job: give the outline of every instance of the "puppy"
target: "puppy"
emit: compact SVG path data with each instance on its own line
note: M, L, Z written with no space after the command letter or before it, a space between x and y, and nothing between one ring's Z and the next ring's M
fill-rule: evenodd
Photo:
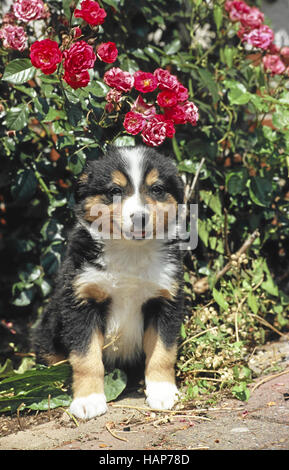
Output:
M58 276L54 293L32 334L34 347L38 361L49 365L67 357L72 367L73 377L73 400L70 407L71 413L80 418L89 419L105 413L107 408L104 392L104 367L121 367L127 364L137 364L143 357L145 361L145 381L147 402L150 407L160 409L171 409L178 398L174 369L177 351L177 341L183 316L182 280L183 276L181 251L176 236L170 237L168 232L176 233L177 221L170 210L183 203L184 189L173 160L160 154L150 147L112 147L99 159L88 163L78 182L75 211L76 224L69 237L65 257Z

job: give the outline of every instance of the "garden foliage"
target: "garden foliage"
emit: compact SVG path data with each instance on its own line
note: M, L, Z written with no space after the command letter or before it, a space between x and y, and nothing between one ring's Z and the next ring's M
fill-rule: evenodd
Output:
M260 11L240 2L185 0L139 0L101 0L92 18L84 7L89 7L90 0L79 3L72 0L33 0L31 10L25 10L25 0L16 0L14 10L2 19L0 131L1 172L0 181L1 265L0 336L3 340L0 351L5 356L29 347L21 335L41 313L53 286L53 280L65 249L66 232L73 224L74 184L87 160L96 159L108 144L127 145L143 143L173 154L186 183L191 202L199 203L199 242L196 251L187 253L185 276L188 318L183 326L178 375L190 385L191 397L219 383L238 384L250 374L244 369L233 368L239 361L244 362L246 347L266 341L266 333L288 328L288 298L285 291L288 281L289 211L289 107L288 48L279 49L274 43L274 34ZM234 255L256 229L258 233L245 256ZM218 280L216 275L229 261L231 266ZM237 384L236 395L244 396L244 387ZM193 386L191 382L203 372L204 378ZM190 188L196 174L199 180L190 193ZM205 288L198 287L205 276Z

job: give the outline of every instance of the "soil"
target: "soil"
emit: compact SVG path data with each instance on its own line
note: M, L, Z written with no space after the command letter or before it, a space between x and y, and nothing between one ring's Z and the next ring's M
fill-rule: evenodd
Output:
M289 450L289 335L280 341L270 343L260 349L251 361L251 366L261 375L250 385L251 393L248 402L242 402L236 399L223 399L210 407L198 408L194 403L181 409L169 412L159 412L149 409L146 404L144 395L135 390L124 394L119 400L109 404L109 411L104 415L89 421L75 420L63 408L35 414L21 412L18 416L0 416L0 450L68 450L129 451L133 450L152 451L160 451L178 450L186 453L192 450ZM263 373L271 367L270 375Z

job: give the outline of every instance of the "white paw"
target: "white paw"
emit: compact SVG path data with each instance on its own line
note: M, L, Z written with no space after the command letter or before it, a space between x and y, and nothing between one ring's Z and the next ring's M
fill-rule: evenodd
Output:
M77 417L81 419L90 419L97 416L104 414L107 410L106 398L104 394L94 393L84 397L75 398L72 402L69 409L72 414Z
M167 382L153 382L148 381L146 385L146 393L147 397L146 401L150 407L156 409L165 410L171 409L178 400L179 394L177 387L173 383Z

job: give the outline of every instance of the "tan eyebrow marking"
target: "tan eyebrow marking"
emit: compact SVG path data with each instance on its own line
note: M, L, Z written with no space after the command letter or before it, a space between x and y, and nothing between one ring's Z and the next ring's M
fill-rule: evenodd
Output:
M147 175L145 181L145 183L149 186L153 185L158 179L159 177L159 173L157 169L155 168L153 168Z
M124 187L126 186L128 182L126 177L121 171L117 170L116 170L112 172L112 179L113 183L114 183L122 187Z

